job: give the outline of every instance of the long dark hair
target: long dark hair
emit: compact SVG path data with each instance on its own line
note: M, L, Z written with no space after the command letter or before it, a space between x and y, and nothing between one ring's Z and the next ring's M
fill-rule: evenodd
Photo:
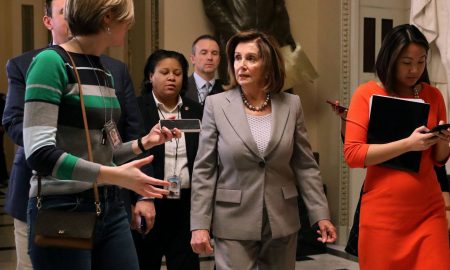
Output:
M375 68L376 66L376 74L388 92L391 93L395 92L396 76L396 64L399 56L403 49L412 43L416 44L423 47L428 53L429 45L425 37L415 25L405 24L395 27L387 34L383 41L377 57ZM426 65L422 75L417 82L418 83L423 82L430 83L428 73Z
M184 55L180 53L175 51L165 50L159 49L161 50L157 50L150 55L147 60L144 69L144 77L142 83L142 91L141 89L142 94L150 93L152 90L152 85L149 79L149 75L155 73L155 68L159 62L165 59L170 58L176 59L180 64L182 68L182 86L180 91L180 95L183 96L187 90L188 78L188 71L189 65Z

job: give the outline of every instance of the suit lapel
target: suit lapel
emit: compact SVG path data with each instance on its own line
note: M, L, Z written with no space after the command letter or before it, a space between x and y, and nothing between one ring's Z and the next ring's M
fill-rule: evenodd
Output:
M223 92L223 88L222 81L220 79L216 79L213 87L210 93L208 94L211 95L212 95Z
M283 94L274 94L271 98L272 116L272 120L271 124L272 126L270 139L268 145L264 154L264 156L268 156L272 150L273 151L280 141L286 127L287 122L290 113L289 106L283 102Z
M185 133L184 136L185 140L186 150L188 165L189 175L190 175L189 179L191 182L192 171L193 165L198 147L198 133ZM187 102L185 98L181 98L183 99L183 104L180 109L181 118L184 119L195 119L199 118L199 115L195 113L193 109L189 106L189 102Z
M154 125L160 121L159 116L155 101L151 91L142 94L143 106L140 108L142 115L144 127L146 135ZM153 155L158 158L153 161L152 164L154 172L154 177L161 179L164 177L164 164L165 148L165 144L161 144L150 149L146 155Z
M143 95L144 101L146 105L144 109L146 110L146 113L144 113L144 117L146 121L144 124L146 128L146 132L148 132L153 126L154 125L160 121L156 105L152 92L150 92Z
M195 156L196 149L194 149L190 146L194 145L194 140L197 135L197 139L198 138L198 134L192 133L185 133L184 135L185 137L187 154L188 158L192 156ZM182 98L183 100L183 104L180 109L180 114L182 119L196 119L199 117L197 116L196 116L188 105L184 98Z
M188 89L185 96L194 101L199 102L198 96L198 92L197 87L195 81L195 79L193 75L191 75L188 79Z
M238 88L236 88L227 92L227 99L229 103L223 106L223 110L226 117L233 129L237 135L243 142L248 149L255 155L260 157L261 156L258 149L250 129L249 126L241 96Z

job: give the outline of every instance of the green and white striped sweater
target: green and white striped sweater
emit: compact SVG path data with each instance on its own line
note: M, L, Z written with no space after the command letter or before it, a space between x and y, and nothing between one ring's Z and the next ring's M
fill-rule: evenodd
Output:
M113 120L117 123L120 116L120 106L115 94L113 79L110 73L103 68L98 56L70 53L75 62L83 88L84 99L92 145L94 162L88 161L86 140L80 104L79 91L73 69L60 47L55 47L43 51L37 55L31 64L27 74L26 85L23 140L27 161L34 172L31 182L30 197L36 196L37 188L36 171L42 175L42 194L68 194L80 192L91 188L99 173L100 165L114 166L135 157L131 147L131 142L125 143L118 149L114 150L108 141L102 145L102 129L107 121Z

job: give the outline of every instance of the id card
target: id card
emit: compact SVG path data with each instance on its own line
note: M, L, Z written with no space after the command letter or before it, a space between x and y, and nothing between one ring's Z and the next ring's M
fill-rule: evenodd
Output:
M122 143L122 141L116 125L114 121L112 119L105 124L104 129L107 135L108 140L114 149L118 148Z
M168 177L167 181L171 184L167 187L164 187L169 190L169 194L167 196L168 199L180 199L181 187L181 180L177 175L173 175L173 176Z

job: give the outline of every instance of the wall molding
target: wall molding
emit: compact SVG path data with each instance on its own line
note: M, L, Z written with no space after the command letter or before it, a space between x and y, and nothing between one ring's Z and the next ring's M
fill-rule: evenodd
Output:
M341 57L340 99L343 104L349 104L351 93L351 20L351 0L341 0ZM350 178L349 169L343 156L343 144L340 144L340 162L339 205L339 227L349 227L349 218L350 206L349 202L350 196L350 187L349 182Z
M151 25L150 29L151 33L151 41L150 52L152 53L158 49L159 49L160 43L160 24L159 19L160 19L159 15L160 13L159 4L159 0L152 0L151 3Z

